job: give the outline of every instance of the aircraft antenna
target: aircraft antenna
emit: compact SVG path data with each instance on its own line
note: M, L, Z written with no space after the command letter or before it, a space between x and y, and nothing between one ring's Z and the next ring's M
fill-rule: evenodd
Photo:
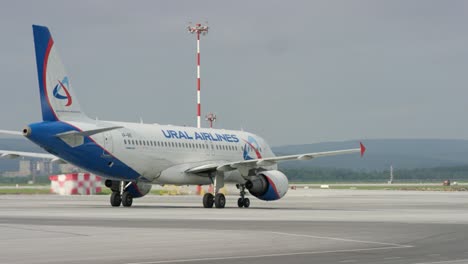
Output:
M201 128L201 112L200 91L200 41L200 35L206 35L208 32L209 27L207 25L203 25L199 23L196 24L192 26L190 22L187 28L188 32L194 34L196 34L197 38L197 128Z
M209 123L210 124L210 128L213 128L213 124L216 120L217 119L216 114L210 113L208 113L205 118Z

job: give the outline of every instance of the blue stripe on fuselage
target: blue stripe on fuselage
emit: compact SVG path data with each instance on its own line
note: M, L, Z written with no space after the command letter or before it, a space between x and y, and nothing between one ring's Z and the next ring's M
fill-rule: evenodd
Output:
M133 180L139 177L139 173L113 156L108 151L104 149L89 137L84 137L84 144L73 148L68 145L55 135L70 131L81 131L73 126L64 122L58 121L56 122L45 122L35 123L30 125L31 130L31 134L28 138L35 143L43 148L47 151L65 160L90 172L101 176L120 179ZM109 162L113 162L113 166L109 167Z

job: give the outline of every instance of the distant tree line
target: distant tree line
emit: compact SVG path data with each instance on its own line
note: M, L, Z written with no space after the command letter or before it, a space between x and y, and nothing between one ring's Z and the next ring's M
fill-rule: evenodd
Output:
M319 183L346 182L381 182L379 183L387 182L390 178L390 171L358 171L346 169L322 168L310 168L288 169L281 170L288 176L290 182L315 182ZM393 170L394 182L440 182L449 179L452 181L468 181L468 166L462 166L458 167L444 167L432 168L410 169L403 169Z
M33 178L32 176L20 177L10 177L0 176L0 184L26 184L30 181L34 179ZM35 184L50 184L49 176L36 176L35 178L34 176Z

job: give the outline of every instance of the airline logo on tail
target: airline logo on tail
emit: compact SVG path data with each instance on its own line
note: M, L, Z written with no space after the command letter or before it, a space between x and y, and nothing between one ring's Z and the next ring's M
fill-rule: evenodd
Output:
M68 77L64 77L62 81L58 80L56 81L58 82L54 88L53 91L53 96L58 99L61 100L67 100L67 104L66 102L65 106L70 106L72 103L72 98L68 90L69 84L69 82Z
M259 150L259 145L255 139L251 135L250 137L249 135L248 140L242 140L246 143L244 146L243 156L244 160L250 160L255 159L249 154L252 152L254 152L256 156L256 159L261 159L262 157L262 156Z

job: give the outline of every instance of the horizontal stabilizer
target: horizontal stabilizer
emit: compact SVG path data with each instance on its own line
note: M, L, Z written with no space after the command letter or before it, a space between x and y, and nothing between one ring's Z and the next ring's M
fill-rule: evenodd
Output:
M21 132L15 131L4 130L0 130L0 134L5 134L9 135L22 136L23 134Z
M58 134L56 136L63 140L66 143L71 147L76 147L81 145L84 144L84 137L93 135L117 129L122 128L122 126L114 126L116 127L111 127L96 129L84 131L70 131Z

